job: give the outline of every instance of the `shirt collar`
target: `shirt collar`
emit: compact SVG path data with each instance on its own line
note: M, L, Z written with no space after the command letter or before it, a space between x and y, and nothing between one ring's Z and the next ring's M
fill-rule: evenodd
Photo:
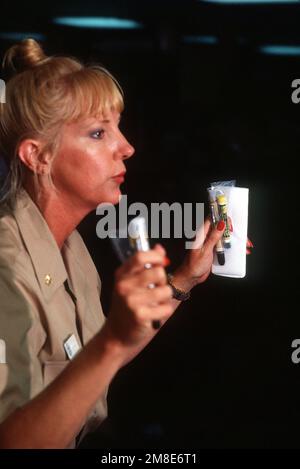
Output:
M65 265L61 253L52 233L46 221L40 211L26 191L24 189L18 198L14 214L16 220L25 245L30 257L41 289L47 300L49 300L55 292L64 282L68 277Z

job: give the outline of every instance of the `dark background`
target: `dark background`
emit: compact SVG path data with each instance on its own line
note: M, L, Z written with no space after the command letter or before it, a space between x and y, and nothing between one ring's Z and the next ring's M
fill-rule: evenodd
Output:
M300 148L300 106L291 102L291 81L300 77L300 56L264 55L259 47L266 44L300 45L300 4L280 5L220 5L191 0L57 1L40 3L28 0L24 3L2 2L0 12L0 55L17 40L4 38L3 33L44 34L42 42L47 54L70 54L87 61L101 62L116 76L124 89L126 106L121 128L136 149L136 155L127 162L128 174L122 189L130 202L202 202L206 200L206 188L210 181L236 179L238 185L250 188L249 235L256 247L247 261L247 277L241 280L212 277L194 290L191 300L182 305L155 339L132 363L118 373L110 389L109 398L109 418L102 428L84 443L84 447L183 448L298 447L300 367L291 362L291 341L300 337L297 277L296 273L299 247L297 222L299 217L298 168L297 162ZM95 233L97 217L91 213L80 227L103 281L103 307L108 312L114 272L118 261L108 240L98 240ZM139 20L144 26L138 30L80 29L53 25L51 19L58 15L114 16ZM172 261L169 271L175 269L184 256L184 240L162 240ZM203 40L212 44L194 43L197 36L216 38Z

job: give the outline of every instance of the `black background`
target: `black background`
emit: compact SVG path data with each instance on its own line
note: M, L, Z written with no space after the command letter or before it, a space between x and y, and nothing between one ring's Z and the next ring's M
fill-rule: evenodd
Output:
M249 235L256 247L247 261L247 277L241 280L212 277L194 290L190 301L182 305L150 345L130 364L119 372L111 386L109 396L109 418L100 430L84 442L84 447L197 448L253 448L300 447L298 438L300 366L291 362L291 341L300 336L297 276L299 237L297 223L299 215L298 175L300 142L300 106L291 102L291 81L300 77L300 57L270 56L258 52L263 44L300 44L300 5L215 5L190 0L62 1L39 3L29 0L25 3L8 2L1 5L0 32L39 32L45 35L43 45L47 54L70 54L87 61L99 61L117 77L125 92L125 109L121 128L136 149L136 155L127 162L128 174L122 187L130 202L202 202L206 200L206 187L210 181L236 179L238 185L250 188ZM91 252L103 282L103 307L108 313L115 269L118 261L108 240L97 240L95 229L98 218L92 213L81 225L80 230ZM104 15L136 19L144 24L143 30L81 30L53 25L50 18L59 14ZM176 268L184 256L184 241L161 240L172 261L169 271ZM188 44L184 38L197 35L217 37L217 44ZM1 39L1 55L14 41Z

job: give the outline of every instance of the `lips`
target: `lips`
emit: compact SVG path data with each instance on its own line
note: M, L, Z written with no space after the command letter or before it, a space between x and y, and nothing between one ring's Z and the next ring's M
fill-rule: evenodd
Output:
M116 182L120 184L120 183L124 182L124 178L125 178L126 171L124 171L120 173L113 177L113 178Z
M127 171L124 171L114 176L114 178L116 178L123 177L124 179L126 172Z

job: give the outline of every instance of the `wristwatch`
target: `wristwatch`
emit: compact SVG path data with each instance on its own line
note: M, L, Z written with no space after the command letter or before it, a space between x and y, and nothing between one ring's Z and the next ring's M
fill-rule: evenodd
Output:
M190 297L190 292L186 292L175 287L172 282L173 278L173 275L168 273L167 278L168 283L172 289L173 294L173 298L180 301L185 301L189 299Z

